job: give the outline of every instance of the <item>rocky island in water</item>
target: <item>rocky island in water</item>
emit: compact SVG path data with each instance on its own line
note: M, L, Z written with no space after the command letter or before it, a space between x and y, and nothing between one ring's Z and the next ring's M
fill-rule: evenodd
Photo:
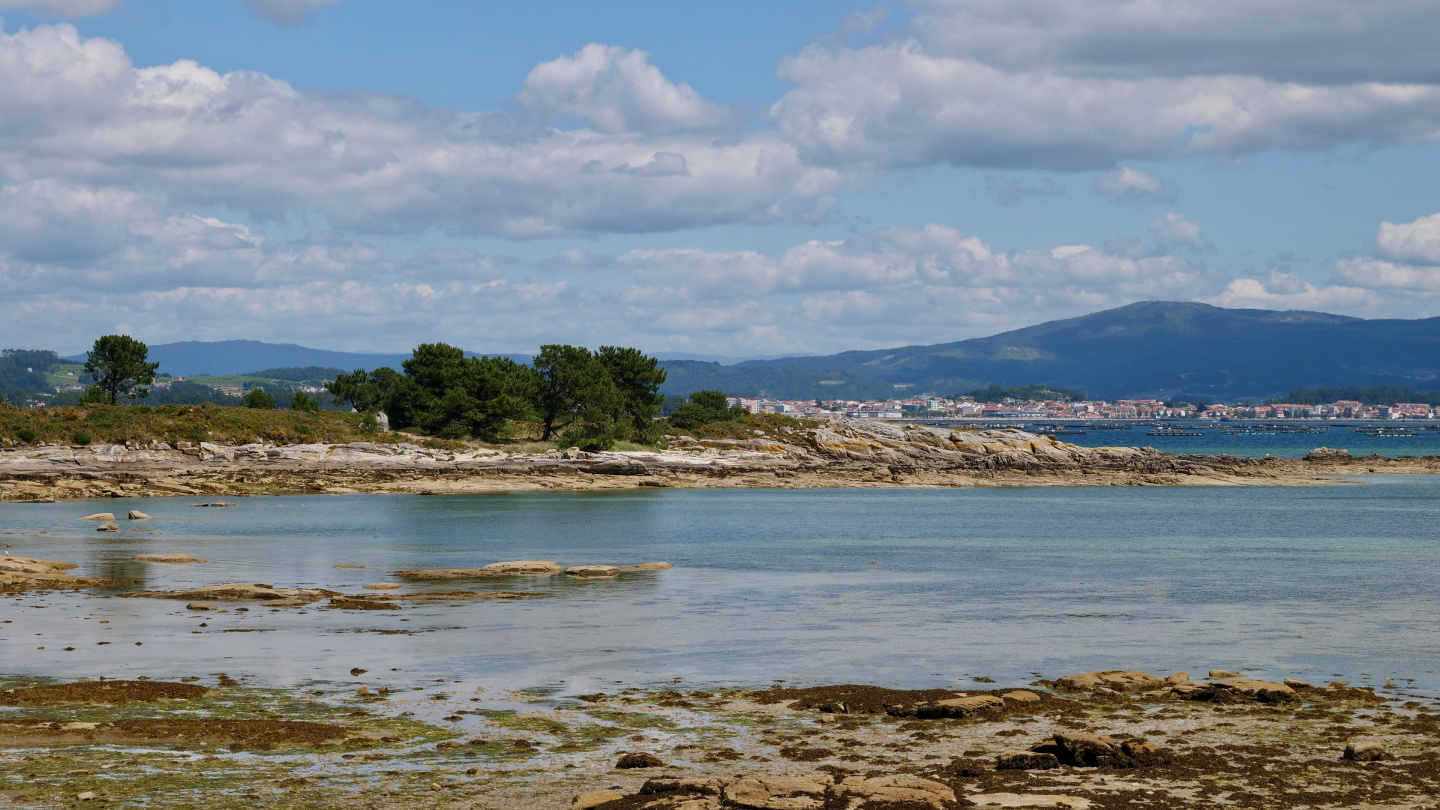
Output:
M1100 485L1219 486L1236 485L1308 485L1334 483L1336 475L1440 473L1440 457L1352 457L1348 452L1318 448L1300 459L1178 455L1136 447L1082 447L1022 431L900 425L870 420L835 420L818 426L760 431L751 439L669 438L668 450L584 453L576 449L521 455L497 450L442 451L408 443L193 445L106 445L12 449L0 453L0 500L30 501L72 498L371 492L452 493L523 490L581 490L650 487L709 488L918 487Z

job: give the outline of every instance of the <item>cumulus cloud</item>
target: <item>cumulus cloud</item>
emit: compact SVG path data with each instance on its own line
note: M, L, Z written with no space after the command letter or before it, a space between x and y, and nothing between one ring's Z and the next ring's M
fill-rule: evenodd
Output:
M1377 251L1380 256L1391 261L1430 265L1440 265L1440 214L1435 214L1406 223L1383 222L1379 227L1375 240Z
M568 116L584 120L591 129L604 133L651 132L690 128L709 128L736 123L736 116L725 106L706 100L688 84L671 82L648 60L649 54L643 51L591 43L575 54L539 64L528 75L516 100L533 112L547 119Z
M1213 246L1202 237L1200 225L1189 220L1183 213L1171 212L1152 221L1147 227L1156 240L1163 246L1169 248L1186 248L1198 251L1208 250Z
M306 21L320 8L337 4L340 0L244 0L246 4L267 20L281 25L297 25Z
M0 10L9 9L25 9L35 14L46 17L69 18L104 15L116 10L121 4L122 0L0 0Z
M667 111L635 101L656 98L652 85L624 90L626 80L659 76L639 59L601 49L627 68L606 78L611 95L589 101L585 114L618 131L553 129L505 112L461 113L426 108L411 98L362 92L305 93L266 75L244 72L218 73L189 61L137 70L117 42L81 36L66 23L0 36L0 176L21 179L44 177L84 186L163 190L171 204L187 206L225 205L268 220L299 210L322 212L336 228L361 232L419 232L434 228L455 233L527 238L602 232L647 232L714 224L810 220L827 210L833 193L850 181L842 172L805 165L792 145L773 132L728 133L670 128L704 121L704 105Z
M1178 188L1174 184L1165 182L1151 174L1125 166L1121 166L1115 170L1097 177L1091 186L1099 193L1109 196L1118 201L1141 203L1163 203L1172 202L1178 197Z

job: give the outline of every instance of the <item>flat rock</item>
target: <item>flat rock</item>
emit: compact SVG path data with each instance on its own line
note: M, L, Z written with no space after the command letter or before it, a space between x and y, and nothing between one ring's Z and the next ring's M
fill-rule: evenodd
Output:
M1221 669L1211 669L1208 674L1208 679L1215 680L1241 678L1245 677L1242 673Z
M188 603L185 607L189 610L198 611L203 611L218 610L218 605L197 601Z
M1018 751L1009 751L998 755L996 770L1045 770L1058 768L1060 764L1058 759L1054 754L1042 752Z
M1220 681L1216 685L1245 695L1265 703L1282 703L1299 702L1299 696L1293 688L1285 684L1261 680L1239 678Z
M100 524L96 530L100 532L119 532L120 530L118 524L112 521L108 521Z
M620 769L630 769L660 767L665 767L665 763L657 757L652 754L641 752L634 753L624 753L616 763L615 768Z
M543 575L557 574L563 571L562 567L552 561L509 561L489 564L482 567L481 571L490 576Z
M1172 685L1177 685L1183 683L1188 683L1190 679L1188 672L1178 672L1167 676L1164 680L1165 684Z
M624 794L610 790L598 790L580 794L574 797L571 804L571 810L588 810L593 807L624 798Z
M121 594L124 598L157 598L224 601L261 601L275 607L291 607L307 605L322 599L344 596L339 592L322 589L305 589L277 588L260 584L227 583L179 591L145 591Z
M1113 756L1119 750L1116 742L1108 737L1093 734L1069 732L1054 733L1053 740L1061 751L1061 755L1057 757L1068 764L1090 767L1094 767L1100 764L1102 758Z
M137 510L130 510L127 515L127 519L132 520L149 520L153 519L152 516Z
M167 554L152 554L138 555L133 558L135 561L174 564L206 563L207 560L196 558L184 553L171 553Z
M367 567L365 565L357 564L338 564L333 567L339 569L364 569Z
M823 773L803 776L771 776L759 775L745 776L731 782L724 787L722 795L725 802L729 805L750 810L822 810L826 794L833 784L833 778Z
M101 513L97 513L83 517L79 520L90 521L114 521L115 517L113 513L103 512Z
M1347 744L1342 759L1358 762L1367 762L1378 761L1384 758L1385 753L1384 744L1376 740L1357 740Z
M845 806L855 806L858 801L862 807L871 804L883 806L896 805L917 809L921 806L940 808L952 805L956 800L953 790L941 783L911 775L890 775L867 778L862 776L847 777L831 791L846 802Z
M607 565L586 565L584 566L576 566L565 569L564 573L568 576L580 578L601 578L618 576L620 572L619 567Z
M1017 808L1067 808L1071 810L1087 810L1091 805L1090 800L1080 797L1052 794L989 793L991 794L972 794L964 797L976 807Z
M362 586L363 589L372 590L397 590L403 587L400 583L380 582L378 583L373 583Z
M1282 681L1284 685L1296 690L1309 689L1314 689L1318 688L1316 685L1302 680L1287 678Z
M1026 690L1017 690L1005 693L1001 696L1004 700L1024 703L1037 702L1041 700L1040 696L1033 692Z
M1077 674L1063 677L1056 681L1056 685L1061 688L1078 691L1093 691L1100 688L1106 688L1117 691L1132 692L1142 692L1156 689L1165 685L1165 679L1144 672L1107 670Z
M618 569L622 571L652 571L667 570L675 567L671 563L660 561L649 562L628 566L623 566Z

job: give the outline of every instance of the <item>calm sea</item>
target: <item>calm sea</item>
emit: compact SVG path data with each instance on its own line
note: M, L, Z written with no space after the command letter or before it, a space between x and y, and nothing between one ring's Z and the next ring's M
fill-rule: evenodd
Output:
M1275 424L1306 425L1314 432L1297 433L1268 430L1256 423L1174 422L1167 425L1202 435L1176 436L1150 436L1153 427L1133 425L1121 430L1099 430L1092 428L1077 428L1084 433L1056 436L1061 441L1087 447L1106 446L1149 446L1168 453L1217 455L1222 454L1256 457L1268 455L1297 458L1318 447L1346 450L1357 456L1376 454L1384 456L1419 456L1440 455L1440 430L1420 429L1426 425L1415 423L1373 422L1365 423L1286 423L1282 421ZM1360 426L1407 427L1412 435L1378 436L1354 432ZM1225 429L1243 427L1248 433L1227 433Z
M506 559L547 559L566 564L672 561L675 570L582 583L560 577L492 583L435 583L426 589L526 589L550 595L532 601L436 603L395 611L360 613L316 609L192 615L177 601L109 598L93 593L32 594L0 598L0 673L61 676L168 677L224 672L275 685L346 677L352 666L387 675L396 686L445 678L486 684L584 691L625 684L763 685L773 681L940 686L983 675L1008 684L1102 668L1203 672L1211 668L1248 669L1265 676L1380 683L1386 677L1416 679L1417 686L1434 690L1440 653L1440 541L1440 477L1373 478L1330 487L733 491L641 491L599 494L263 497L238 499L238 508L197 510L181 498L0 505L0 529L11 553L77 562L79 575L142 579L146 588L169 589L235 581L325 587L352 593L405 569L477 566ZM157 520L121 526L156 531L101 534L76 518L101 509L119 514L141 508ZM137 563L134 554L185 552L210 562L184 567Z

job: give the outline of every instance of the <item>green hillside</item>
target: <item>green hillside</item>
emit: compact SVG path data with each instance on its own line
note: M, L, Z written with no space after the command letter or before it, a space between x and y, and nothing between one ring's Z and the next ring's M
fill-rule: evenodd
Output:
M1369 320L1316 312L1225 309L1198 303L1143 302L1071 319L1049 322L985 338L935 345L741 363L733 366L670 360L667 394L715 387L730 394L788 399L900 397L924 393L951 394L987 387L1041 384L1083 390L1093 398L1203 398L1209 401L1282 396L1293 388L1356 385L1410 385L1424 389L1440 376L1440 318L1413 320Z

